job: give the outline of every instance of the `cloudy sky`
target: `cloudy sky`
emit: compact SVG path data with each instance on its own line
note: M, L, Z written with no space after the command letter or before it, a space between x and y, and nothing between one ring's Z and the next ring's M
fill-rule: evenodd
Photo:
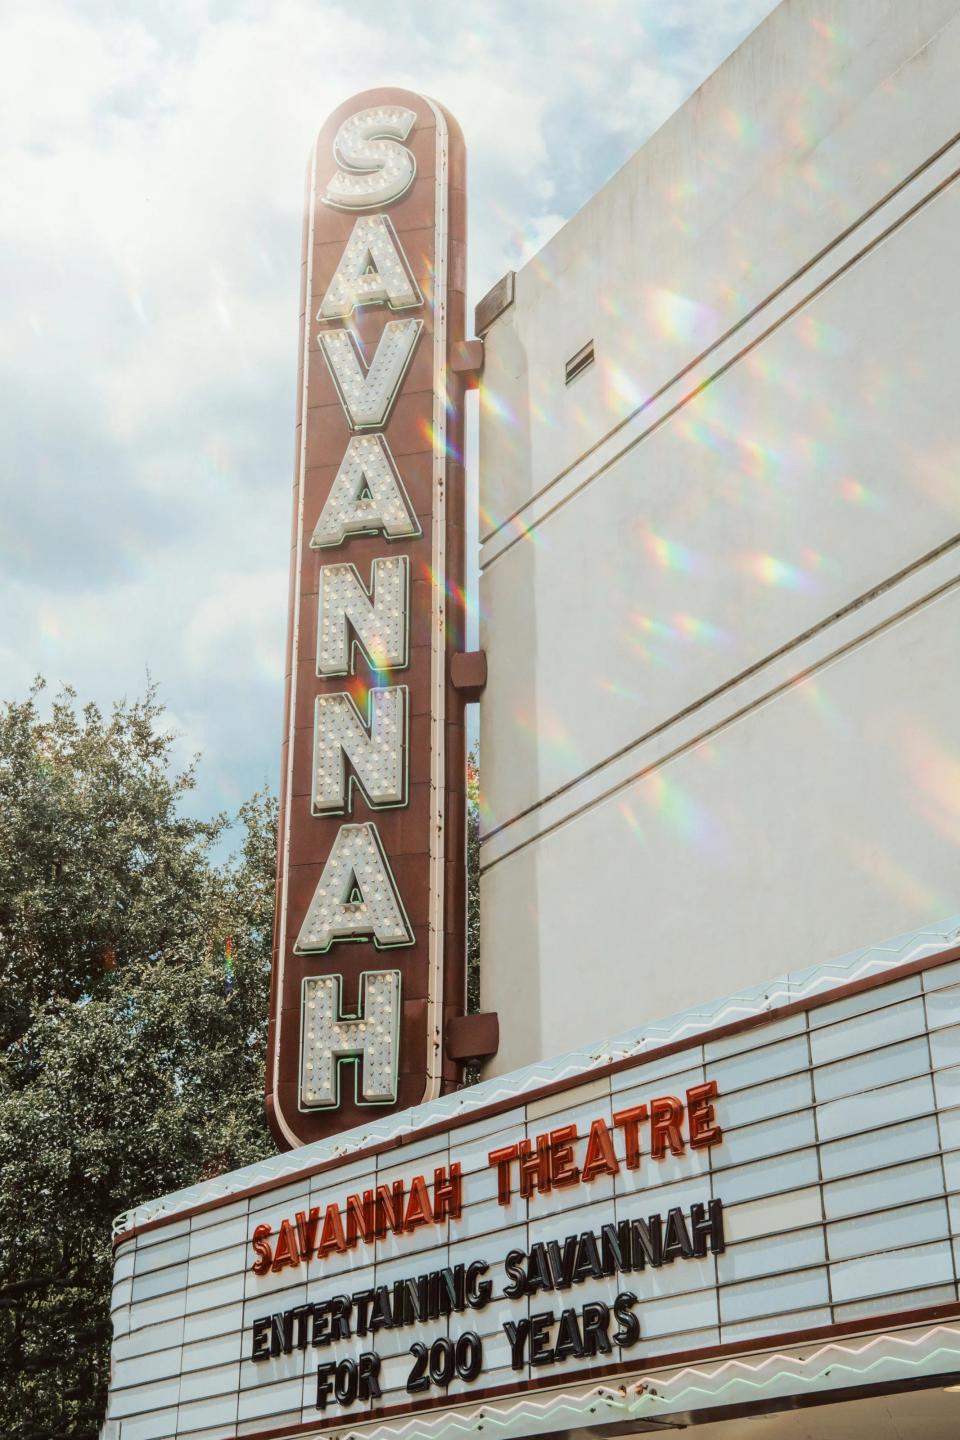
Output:
M328 112L352 93L385 82L425 92L447 104L464 127L470 161L471 306L507 268L517 268L602 184L773 7L773 0L486 0L462 6L424 0L0 0L0 259L5 303L0 321L0 426L2 466L0 700L21 697L37 672L102 703L142 692L148 669L161 688L184 758L201 750L197 810L232 809L258 785L277 784L292 466L302 177L310 142Z

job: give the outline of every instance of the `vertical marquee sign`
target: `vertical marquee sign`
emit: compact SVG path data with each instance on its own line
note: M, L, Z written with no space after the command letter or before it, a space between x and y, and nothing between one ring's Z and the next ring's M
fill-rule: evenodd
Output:
M465 151L459 128L439 106L419 95L390 87L359 94L333 114L319 135L308 173L301 300L301 348L276 920L266 1103L276 1139L287 1148L360 1124L365 1116L430 1100L457 1081L457 1067L443 1056L444 1023L463 1012L465 961L465 766L463 699L450 683L450 658L463 647L464 483L462 464L462 378L451 371L451 352L465 333Z

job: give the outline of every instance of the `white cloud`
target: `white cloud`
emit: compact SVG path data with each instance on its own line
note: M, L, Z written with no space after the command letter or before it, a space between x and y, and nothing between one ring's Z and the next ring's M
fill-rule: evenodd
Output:
M109 0L25 0L0 12L0 258L10 299L0 332L0 419L5 437L0 561L12 582L0 629L1 697L20 693L38 669L101 701L141 691L149 667L188 738L205 746L200 807L234 802L277 768L293 434L302 181L308 148L325 115L349 94L384 81L420 90L450 106L467 134L471 171L471 280L475 300L507 268L522 264L625 159L772 6L773 0L594 0L588 10L572 0L484 0L460 11L425 0L348 5L322 0L178 0L117 6Z
M281 569L268 572L252 573L248 571L221 572L216 578L216 586L200 596L186 625L183 637L184 659L196 675L213 686L234 682L237 674L252 666L262 678L279 685L284 677L283 627L277 624L278 597L286 591L287 576Z

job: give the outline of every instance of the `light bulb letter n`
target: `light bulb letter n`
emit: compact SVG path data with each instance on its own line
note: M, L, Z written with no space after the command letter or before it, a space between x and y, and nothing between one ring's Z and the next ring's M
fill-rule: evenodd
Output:
M314 752L312 792L312 814L344 813L352 807L352 784L357 782L370 808L402 805L406 802L407 788L406 762L408 719L408 693L405 686L370 689L368 696L366 721L360 713L351 695L345 692L317 697L315 705ZM352 767L352 775L348 777L347 764Z
M404 668L408 661L408 613L409 561L406 555L374 559L371 568L370 589L366 589L353 565L347 563L320 567L318 596L317 673L320 677L344 676L355 672L349 634L351 630L369 666L377 672Z

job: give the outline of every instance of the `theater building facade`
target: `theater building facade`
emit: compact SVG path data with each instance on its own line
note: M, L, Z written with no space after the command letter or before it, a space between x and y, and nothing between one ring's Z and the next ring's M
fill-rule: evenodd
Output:
M588 1440L696 1429L702 1440L951 1440L960 1430L960 473L958 220L960 11L957 1L787 0L527 266L497 283L465 322L465 143L452 116L426 97L392 88L361 93L329 118L307 170L276 942L266 1101L278 1155L132 1209L116 1220L111 1393L103 1440L581 1436ZM464 706L480 699L482 1014L464 1014ZM480 649L467 645L463 430L466 391L480 384Z

